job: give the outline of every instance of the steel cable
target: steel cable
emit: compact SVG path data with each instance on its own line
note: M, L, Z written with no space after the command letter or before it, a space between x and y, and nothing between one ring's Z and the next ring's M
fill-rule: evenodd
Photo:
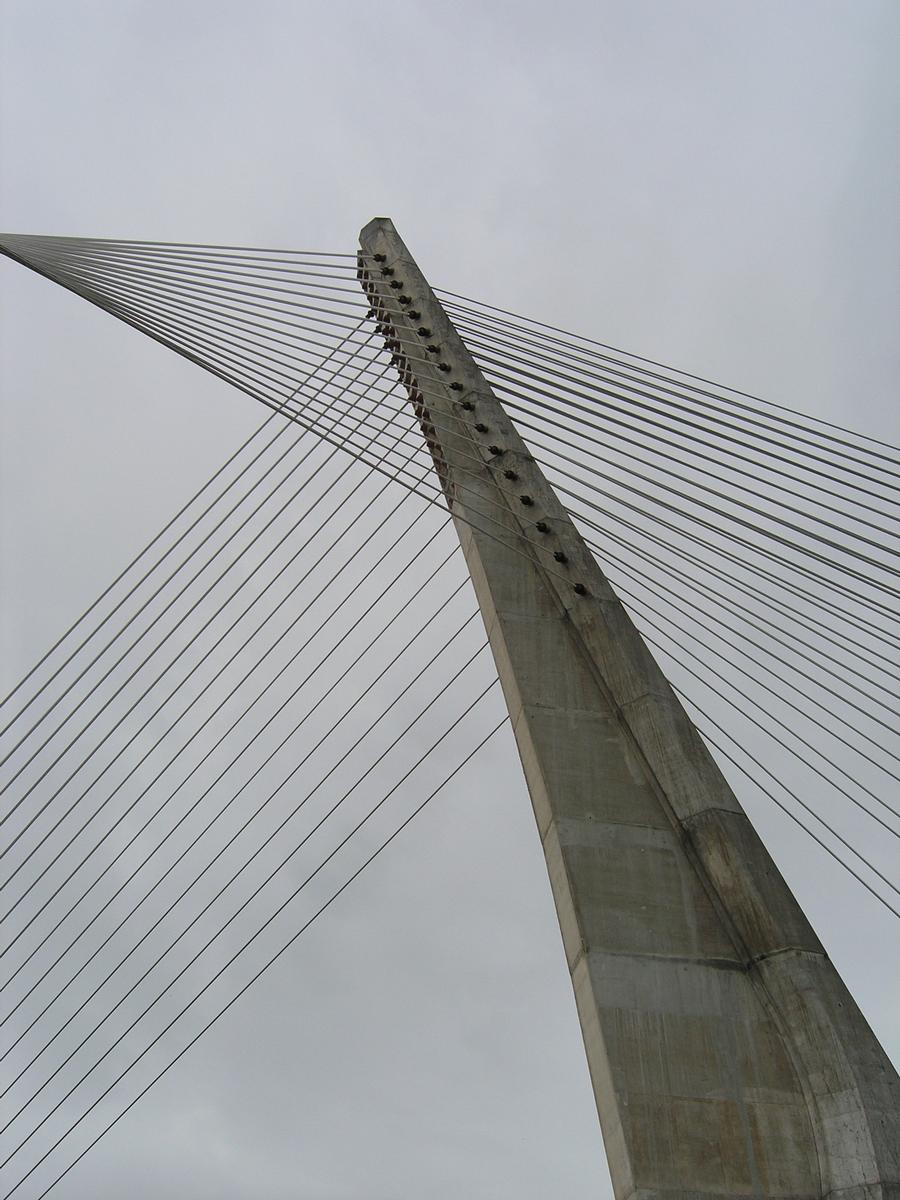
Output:
M270 474L301 444L304 434L300 434L295 441L288 445L269 467L263 473L216 524L203 539L178 565L144 603L129 619L119 632L109 641L81 673L76 678L54 701L40 717L0 761L0 765L4 765L15 752L72 689L118 638L149 605L195 555L253 493ZM314 443L266 497L262 503L265 504L283 484L318 448L318 443ZM260 510L259 505L238 527L200 570L205 569L234 537L239 533ZM31 760L28 760L10 780L0 789L0 793L5 791ZM290 427L286 425L281 427L272 442L276 441ZM175 598L178 599L197 577L196 574ZM0 825L10 816L11 812L0 818ZM44 749L46 742L39 748ZM283 411L287 405L282 405Z
M166 614L175 602L183 596L201 574L262 509L274 495L303 464L311 452L319 448L317 442L282 478L265 498L257 506L229 535L219 548L211 555L203 565L168 603L163 611L156 616L147 627L106 672L94 687L105 681L131 651ZM104 704L87 724L45 770L37 780L33 782L13 808L0 821L1 825L16 809L69 750L101 712L111 703L157 651L188 618L199 603L201 603L236 564L237 557L217 577L188 612L184 614L110 698ZM286 510L334 457L341 447L337 446L330 453L301 484L289 498L253 537L246 547L239 553L242 555L263 536ZM26 762L22 764L8 782L0 789L0 793L6 790L34 760L86 701L88 697L83 697ZM246 577L225 603L226 604L250 581ZM323 495L327 495L329 491L341 481L337 476ZM15 749L20 745L21 741L0 761L6 762ZM233 508L219 523L220 526L234 510ZM368 414L364 414L357 422L361 425ZM222 609L218 609L210 620L214 619ZM259 480L250 490L250 494L258 485ZM8 848L0 853L0 858L7 852ZM194 556L192 551L187 560ZM280 457L273 466L280 462ZM66 690L71 690L74 683Z
M30 1131L0 1163L0 1168L5 1167L47 1121L71 1096L74 1092L110 1054L155 1005L194 964L206 950L246 908L276 874L293 858L312 836L337 809L359 784L358 780L354 787L345 792L267 877L235 911L225 924L220 927L180 970L176 976L165 986L106 1050L53 1107ZM401 779L370 812L369 817L400 787L426 758L495 686L498 681L496 677L476 696L441 735L401 778ZM267 919L229 960L167 1025L164 1033L205 993L212 984L252 943L301 890L303 883ZM437 700L436 695L397 737L360 779L364 779L371 771L400 741ZM455 673L447 687L457 680L487 646L486 641ZM159 1034L141 1053L125 1071L123 1075L153 1047L163 1034ZM327 859L315 869L314 874L307 877L307 881L320 871ZM19 1185L18 1183L7 1195L11 1195ZM70 1129L81 1122L81 1117ZM11 1119L15 1121L17 1114Z
M285 423L268 442L180 535L128 592L33 695L0 732L5 734L12 725L73 660L111 618L134 594L171 553L196 527L199 523L276 442L290 426ZM262 424L218 469L210 478L170 520L53 645L0 704L1 708L25 682L86 618L127 574L172 527L253 441L281 414L276 409ZM324 366L347 342L352 334L342 340L318 363L311 375ZM289 396L284 403L291 402Z
M257 776L273 755L260 765L254 773L214 815L179 854L156 881L126 913L99 946L95 948L28 1025L0 1056L1 1062L61 997L87 967L163 883L217 822ZM184 822L194 813L205 798L220 781L238 758L240 753L192 803L183 815L133 870L60 953L52 963L2 1020L1 1025L9 1019L89 930L107 908L117 900L119 896ZM293 737L374 646L432 581L458 551L458 547L454 547L438 566L357 655L352 662L317 699L291 731ZM443 613L445 608L465 586L465 578L443 603L414 633L375 678L343 712L330 728L326 738L352 713L357 706L394 666L430 625ZM351 631L346 631L292 692L288 702L294 699L320 669L343 644ZM244 822L238 833L243 832L269 803L267 797ZM209 863L179 897L179 901L213 864ZM393 585L389 585L366 611L365 617ZM397 582L412 563L408 563L391 583ZM148 820L126 848L143 832L149 822ZM320 738L310 754L319 748L325 739ZM104 985L114 973L117 967L104 980ZM136 947L132 947L125 959L130 956ZM74 1019L75 1013L67 1021Z
M78 863L47 900L32 916L26 926L22 927L0 954L4 955L26 931L103 842L136 806L158 780L174 763L241 688L291 631L310 610L316 602L354 560L364 547L361 543L351 554L313 598L304 606L278 638L250 668L206 717L201 724L181 745L174 755L168 759L164 766L150 781L106 833ZM111 792L94 810L89 818L82 823L76 831L17 899L4 916L4 920L13 913L18 906L41 881L55 864L71 847L78 838L122 788L138 771L146 760L175 728L179 726L184 717L221 676L228 667L277 610L271 610L257 628L230 657L228 661L192 700L188 705L169 725L148 750ZM128 746L132 744L143 730L148 727L168 701L181 689L179 683L129 741L82 792L44 836L41 841L20 863L9 879L13 877L23 867L36 851L44 845L47 839L67 818ZM252 703L242 714L240 720L244 717L288 669L307 646L312 636L298 650L293 653L274 676L257 695ZM304 574L301 579L279 603L279 607L285 603L325 556L324 553ZM320 631L339 610L360 585L359 581L320 626ZM394 542L395 547L416 524L423 514L424 510L418 513ZM379 531L409 497L409 492L379 524L374 533ZM32 956L27 959L12 973L0 987L0 993L11 983L22 968ZM213 750L223 742L236 726L236 721L220 738ZM326 554L348 533L352 526L342 532L329 547ZM192 769L191 775L205 762L205 758ZM77 904L89 893L83 893ZM32 954L36 952L40 947L36 947ZM124 853L127 846L119 853ZM55 932L58 925L51 932Z
M392 710L403 697L405 692L417 682L440 658L473 621L478 612L472 612L443 645L424 666L420 668L405 689L399 693L357 739L350 748L341 755L338 761L303 798L265 839L217 891L166 946L153 962L128 989L94 1025L91 1030L45 1080L29 1099L20 1105L16 1113L0 1129L1 1136L9 1127L68 1063L119 1008L140 986L155 969L214 905L254 861L263 850L274 841L277 836L304 807L338 768ZM105 984L158 927L188 893L205 875L237 840L255 818L280 792L325 741L345 717L342 716L301 760L293 766L289 774L238 829L194 878L167 907L135 944L91 994L91 1000ZM418 716L405 728L403 732L364 773L341 798L327 814L279 864L256 889L248 899L244 901L225 925L221 926L213 937L195 956L191 963L181 971L182 975L204 952L213 942L281 870L289 863L304 844L321 825L356 789L369 775L376 765L378 765L414 726L439 698L437 693ZM448 687L459 678L484 649L487 643L483 643L450 680ZM237 799L259 772L257 771L241 788L232 799ZM181 975L175 977L157 999L166 993L172 985ZM281 745L283 746L296 730L293 730ZM271 761L278 751L274 751L266 761ZM89 1001L85 1001L78 1011L82 1010ZM493 686L491 682L486 690ZM0 1166L6 1165L5 1161Z
M478 301L438 288L437 294L451 297L450 306L463 310L467 304L477 304L481 310L491 310L502 314L506 317L512 317L517 321L528 321L530 325L544 328L571 338L578 337L581 341L612 351L619 356L626 355L630 359L649 364L670 372L676 369L648 358L622 351L607 344L562 330L555 327ZM817 418L806 415L787 407L738 390L729 388L733 395L738 395L768 407L791 413L791 417L803 417L804 421L821 425L827 428L834 429L843 434L859 438L892 451L892 455L886 456L874 451L868 451L872 456L885 458L892 463L898 462L894 455L900 454L900 449L891 444ZM758 414L757 410L731 398L686 385L700 394L715 400ZM685 379L693 379L714 387L722 386L689 372L678 370L677 375ZM669 376L647 371L642 368L634 368L651 377L658 378L668 382L673 382ZM822 433L822 436L846 445L846 438L832 438L832 435ZM587 351L589 357L605 361L606 356ZM621 365L634 366L620 357L611 360ZM556 342L567 346L557 338L549 338L541 334L545 341ZM502 324L516 328L515 323L503 320ZM785 418L773 417L777 422L784 422ZM527 329L527 333L534 333L534 329ZM462 305L453 302L462 300ZM865 447L855 447L861 450Z
M354 561L363 548L362 543L350 555L325 584L300 611L279 637L229 691L227 695L169 759L132 802L111 827L81 860L43 905L38 909L3 950L2 955L6 953L27 930L97 849L143 798L158 780L193 742L198 735L218 714L224 706L238 691L285 637L311 609L332 584L339 578L341 573ZM200 768L214 751L225 742L240 722L287 671L315 637L333 617L361 585L363 581L359 582L347 593L338 606L331 611L325 620L281 666L276 674L262 689L240 715L219 738L213 747L169 796L139 831L119 853L124 853L130 845L143 831L150 822L170 801ZM133 767L125 777L81 826L19 898L6 915L10 915L18 905L62 855L69 849L79 835L87 828L124 784L135 774L145 760L161 743L170 732L179 726L184 716L202 696L202 692L191 701L184 711L180 713L137 764ZM46 941L59 928L60 920L33 951L8 977L0 987L0 993L10 984ZM263 622L239 648L206 686L204 692L216 681L228 666L268 620L275 610L266 615ZM409 497L408 492L380 522L373 534L379 532L396 513ZM96 778L62 816L54 828L58 827L84 797L96 781ZM397 545L415 525L424 513L420 512L413 519L402 533L395 540L392 547ZM69 910L68 916L80 904L99 882L99 876ZM230 765L237 761L252 742L264 730L259 730L257 734L235 757ZM297 693L298 687L273 715L277 716ZM341 533L329 549L333 548L351 529L352 525ZM319 562L321 558L304 573L303 580L307 577ZM158 708L145 723L142 729L157 715ZM296 589L292 590L280 603L285 603ZM177 685L167 700L178 691L181 685ZM114 860L105 867L104 873L114 865ZM380 496L388 486L386 483L378 494ZM4 1018L0 1025L6 1022Z
M504 717L414 810L401 824L363 863L337 891L320 907L234 996L218 1011L138 1094L89 1144L41 1194L37 1200L42 1200L68 1173L118 1122L196 1043L302 935L310 926L355 880L363 871L397 836L506 723L508 718ZM26 1175L3 1200L6 1200L25 1181ZM56 1148L58 1142L44 1155L43 1162ZM29 1171L30 1175L40 1162Z

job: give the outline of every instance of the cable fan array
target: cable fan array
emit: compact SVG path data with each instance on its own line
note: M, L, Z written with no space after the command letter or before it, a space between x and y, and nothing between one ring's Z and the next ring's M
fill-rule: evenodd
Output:
M505 723L503 705L434 466L356 279L356 255L54 238L4 238L4 251L254 397L272 413L46 653L3 702L0 940L0 1055L7 1066L0 1112L0 1195L46 1195L332 903ZM887 868L900 813L891 799L897 774L897 549L892 533L900 481L900 456L888 446L456 294L440 293L447 310L725 768L779 808L896 916L900 893ZM479 529L509 545L497 513L480 511ZM527 535L511 547L530 557Z

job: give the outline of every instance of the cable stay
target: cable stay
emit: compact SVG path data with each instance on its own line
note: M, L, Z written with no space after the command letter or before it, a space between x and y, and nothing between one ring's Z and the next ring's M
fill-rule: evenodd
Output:
M540 330L546 330L576 344L574 348L599 361L606 361L607 357L586 349L592 347L608 350L615 356L611 361L624 365L644 364L662 369L662 375L639 368L643 374L669 382L676 373L680 381L692 380L716 388L716 392L693 388L699 395L758 414L758 405L791 415L787 418L774 419L803 428L813 426L837 431L842 437L829 438L845 445L848 439L859 439L873 446L880 446L889 451L887 455L871 453L896 465L900 465L900 449L891 444L872 437L797 411L736 389L728 388L697 375L670 367L651 359L618 349L608 344L572 333L533 319L436 287L436 293L449 298L448 307L461 308L472 306L480 313L496 313L513 320L500 322L512 328L523 327L530 333ZM544 339L554 343L566 344L555 337ZM752 401L753 406L748 406L734 397Z
M2 1062L8 1060L0 1165L12 1170L6 1200L32 1179L44 1197L267 971L500 731L499 695L450 525L452 519L571 586L568 570L522 506L514 470L477 439L465 414L428 413L433 436L454 439L453 512L391 350L358 283L358 255L127 240L12 236L0 238L3 252L264 405L266 418L184 503L2 699L3 780L5 956ZM885 910L900 917L900 883L884 863L900 814L882 783L900 781L893 703L900 695L896 517L900 453L888 443L465 296L443 291L446 309L642 635L657 651L710 751L805 834ZM440 394L440 349L423 329L395 347L414 368L423 403ZM101 1105L108 1110L81 1150L58 1153ZM141 1063L151 1072L129 1099L122 1085ZM388 308L404 299L388 280ZM46 1163L52 1177L46 1186L33 1178ZM307 891L311 916L296 902Z
M162 776L194 742L197 737L223 710L228 701L236 695L285 638L316 605L319 600L353 563L363 548L371 545L372 537L377 535L397 513L409 497L408 493L401 498L381 521L373 532L356 546L345 560L334 572L330 578L300 610L285 629L266 649L253 664L230 689L224 698L216 703L202 723L165 763L103 836L70 872L49 898L31 917L2 952L4 955L27 930L106 839L137 806ZM256 629L231 656L228 661L170 724L137 764L131 768L125 777L94 810L48 864L41 871L15 903L5 916L9 916L30 891L35 887L62 856L67 853L76 840L105 808L129 779L136 775L147 759L172 731L182 726L185 717L196 705L215 682L223 675L225 670L241 651L266 623L275 610L273 610ZM138 838L150 822L204 764L207 758L220 746L226 743L240 722L270 690L279 679L290 669L312 642L324 629L341 609L368 580L367 575L360 578L354 586L347 591L338 605L332 609L321 623L286 660L246 707L238 718L232 722L207 753L193 768L178 787L151 816L137 832L121 853L134 841ZM82 793L38 844L37 849L45 845L48 837L60 827L65 819L92 787L98 776ZM391 552L416 525L425 514L425 510L420 510L403 531L388 548L387 554ZM414 563L422 552L420 547L411 562L407 563L390 584L379 595L369 608L374 606L406 572ZM308 680L304 679L282 703L272 716L277 717L287 706L302 688ZM95 880L91 886L69 910L67 915L71 915L75 908L90 892L99 880ZM22 963L8 978L0 988L1 993L26 963ZM247 745L263 732L273 718L271 716ZM446 520L429 539L427 545L446 527ZM231 765L239 759L247 748L246 745L232 761ZM284 599L290 599L299 585L295 585ZM161 705L151 716L145 724L149 723L160 711ZM304 581L311 574L311 569L305 572L300 582ZM343 533L328 549L327 554L344 535ZM179 685L167 699L181 689ZM376 501L382 493L378 493L375 497ZM319 561L323 560L326 555L321 555ZM56 932L58 925L50 933ZM35 951L25 961L29 961ZM449 556L443 561L448 561Z
M506 724L508 717L503 717L462 760L419 804L409 815L363 862L350 876L300 927L215 1014L100 1132L41 1193L37 1200L42 1200L69 1172L147 1093L196 1043L223 1016L235 1005L269 968L275 964L331 905L396 838ZM70 1127L33 1166L6 1195L7 1200L18 1188L57 1148L74 1127ZM79 1123L99 1104L120 1080L124 1073L91 1106L79 1119ZM322 865L341 849L361 825L351 832ZM160 1041L174 1022L170 1023L154 1041ZM151 1049L152 1045L142 1052L141 1058ZM313 877L309 876L304 883L310 882Z
M145 891L99 946L85 959L75 972L47 1003L30 1024L0 1056L0 1062L12 1051L57 1000L61 998L68 989L94 959L112 940L142 906L157 890L218 821L226 814L233 803L237 801L281 748L281 743L278 748L261 763L226 803L216 811L203 828L169 865L149 889ZM227 766L188 808L182 816L164 835L118 888L100 907L78 933L57 956L43 974L20 999L0 1023L1 1027L30 996L58 964L78 943L94 924L127 887L174 834L182 822L193 813L218 784L228 771L245 753L263 730L265 726L250 740ZM440 606L415 632L412 636L347 708L307 753L306 758L311 757L327 739L355 710L421 636L444 612L448 604L455 598L465 585L465 580L454 591L447 600L442 600ZM301 719L291 730L289 737L294 737L312 717L321 705L347 677L350 672L373 648L382 635L387 632L406 610L408 606L421 592L456 551L455 548L438 566L414 594L408 602L401 607L353 660L350 666L341 673L306 711ZM271 797L267 797L242 824L226 845L212 858L170 905L145 936L149 936L153 930L184 897L216 862L218 857L240 836L265 809ZM291 700L295 697L345 640L350 631L346 631L338 640L328 653L304 679L302 684L291 693ZM113 969L96 990L100 989L137 949L139 943L135 943L118 965ZM159 806L134 838L134 842L163 806ZM454 639L462 632L471 619L471 617L454 633ZM62 921L43 940L48 941ZM8 1089L0 1094L1 1099L14 1084L10 1084ZM67 1019L66 1025L76 1016L77 1012ZM118 861L123 855L118 853L113 861ZM67 915L75 908L72 906ZM417 682L417 675L412 682ZM38 949L43 949L43 942Z
M232 915L193 956L143 1010L94 1063L50 1110L45 1115L0 1163L0 1167L5 1167L43 1125L71 1096L75 1091L124 1039L139 1022L187 971L230 925L281 869L290 862L309 839L357 787L357 783L340 797L328 811L310 830L304 837L239 907ZM441 735L393 787L369 812L369 817L401 786L424 760L431 754L486 695L495 686L496 680L493 680L465 707ZM301 884L275 911L228 962L225 967L222 967L194 997L182 1011L186 1012L223 972L260 934L301 890L305 884ZM459 668L450 683L459 678L486 646L484 642L477 652ZM380 761L405 735L413 725L409 725L391 744L376 761ZM416 723L438 697L436 696L414 720L412 724ZM146 1050L156 1043L158 1036L138 1057L143 1058ZM309 875L305 883L312 879L314 875ZM360 780L370 773L371 767ZM28 1177L23 1175L22 1181Z

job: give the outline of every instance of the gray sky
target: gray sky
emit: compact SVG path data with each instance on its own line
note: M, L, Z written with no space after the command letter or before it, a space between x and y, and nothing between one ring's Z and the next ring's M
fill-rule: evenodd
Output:
M370 216L390 214L432 281L660 359L898 443L896 319L900 273L897 51L900 15L892 3L451 4L3 1L0 226L10 231L348 250ZM524 785L511 772L512 741L493 743L480 769L446 792L291 954L60 1186L58 1195L380 1200L609 1195L609 1183L552 904ZM14 264L0 262L4 607L4 674L14 681L262 417L248 400ZM900 1051L896 923L760 801L747 797L751 814L876 1031L895 1058Z

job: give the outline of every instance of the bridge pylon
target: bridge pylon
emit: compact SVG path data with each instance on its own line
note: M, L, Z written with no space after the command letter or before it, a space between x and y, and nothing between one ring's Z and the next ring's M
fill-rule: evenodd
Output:
M687 1200L746 1197L894 1200L900 1196L900 1080L783 878L634 625L390 221L379 217L362 229L359 274L422 426L462 545L501 680L549 872L616 1196Z

